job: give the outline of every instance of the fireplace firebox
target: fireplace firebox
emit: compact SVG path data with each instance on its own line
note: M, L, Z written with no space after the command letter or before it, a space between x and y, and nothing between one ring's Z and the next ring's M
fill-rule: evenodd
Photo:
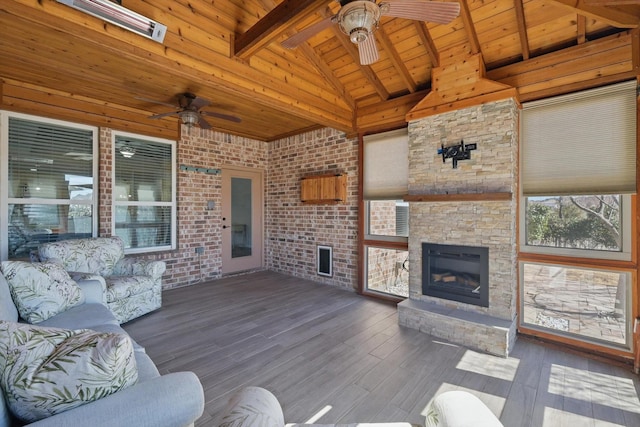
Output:
M484 247L449 245L422 243L422 291L424 295L486 307L489 305L488 266L488 248Z

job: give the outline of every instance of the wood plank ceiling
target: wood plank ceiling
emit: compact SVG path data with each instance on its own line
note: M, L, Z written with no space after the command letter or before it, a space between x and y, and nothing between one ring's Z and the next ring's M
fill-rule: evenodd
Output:
M334 24L291 51L279 45L286 37L338 11L340 4L326 0L121 0L125 7L165 24L169 30L162 45L51 0L3 0L0 4L0 76L2 80L0 108L96 124L155 135L177 135L178 119L174 116L151 121L147 116L168 111L167 107L140 100L144 98L173 103L176 94L189 91L212 101L205 109L242 118L241 124L213 118L209 119L215 130L270 141L326 125L351 134L384 130L403 124L409 111L428 95L434 84L466 90L455 72L458 65L477 57L488 78L515 88L525 100L638 76L640 0L461 0L461 13L452 23L444 25L384 17L375 35L381 59L368 67L359 65L357 49ZM434 70L451 70L437 74L442 81L433 82Z

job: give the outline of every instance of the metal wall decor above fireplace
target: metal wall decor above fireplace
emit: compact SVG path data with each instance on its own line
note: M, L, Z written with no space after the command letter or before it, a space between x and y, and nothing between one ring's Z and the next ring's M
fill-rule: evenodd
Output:
M484 247L449 245L422 243L422 293L426 295L485 307L489 306L488 265L488 248Z

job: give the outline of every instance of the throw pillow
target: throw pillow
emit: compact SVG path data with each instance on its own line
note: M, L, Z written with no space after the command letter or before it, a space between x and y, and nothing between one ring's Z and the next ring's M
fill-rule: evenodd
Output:
M10 286L12 296L21 317L30 323L39 323L82 302L83 296L81 288L70 277L60 264L48 262L40 263L32 263L20 261L4 261L1 266L2 271Z
M138 375L131 339L127 335L116 333L100 333L88 330L71 330L0 321L0 382L8 405L14 415L24 421L33 422L107 396L136 383Z

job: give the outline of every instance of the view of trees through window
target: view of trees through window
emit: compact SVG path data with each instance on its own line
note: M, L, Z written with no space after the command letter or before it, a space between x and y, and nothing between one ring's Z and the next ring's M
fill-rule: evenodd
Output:
M526 244L530 246L539 246L559 248L612 251L622 251L621 234L621 195L591 195L584 196L528 197L526 201Z

